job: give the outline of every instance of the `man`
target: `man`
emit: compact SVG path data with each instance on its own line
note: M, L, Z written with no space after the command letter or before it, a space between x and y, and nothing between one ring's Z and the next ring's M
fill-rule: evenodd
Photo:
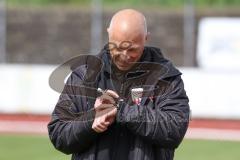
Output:
M68 80L52 115L52 119L48 126L50 138L55 148L67 154L72 154L72 159L77 160L89 159L116 160L121 160L125 159L134 160L172 160L174 156L174 150L181 142L188 127L189 113L188 97L186 95L181 77L181 73L166 59L163 56L160 49L152 47L146 47L145 43L149 36L146 23L145 18L142 14L135 10L130 9L126 9L118 12L114 15L108 28L109 42L97 57L103 62L97 67L97 62L89 61L75 69ZM140 88L141 93L134 99L133 90ZM101 88L103 91L100 96L96 88Z

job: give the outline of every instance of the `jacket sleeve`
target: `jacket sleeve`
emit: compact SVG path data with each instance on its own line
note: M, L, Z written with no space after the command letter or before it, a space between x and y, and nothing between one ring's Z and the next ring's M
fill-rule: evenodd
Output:
M144 105L133 105L131 106L127 105L123 105L118 114L117 119L122 122L126 123L127 127L132 133L141 137L145 140L155 145L164 147L175 148L179 145L183 138L187 129L189 121L189 111L188 98L186 94L184 89L183 82L180 76L177 76L170 84L164 95L158 95L155 102L150 101Z
M51 120L48 125L48 130L50 139L53 144L55 148L64 153L68 154L81 152L90 147L94 142L97 136L97 134L91 127L94 119L95 113L93 110L86 110L87 106L87 101L86 97L82 96L77 96L75 82L77 81L79 82L83 79L80 75L72 74L68 80L63 90L52 114Z

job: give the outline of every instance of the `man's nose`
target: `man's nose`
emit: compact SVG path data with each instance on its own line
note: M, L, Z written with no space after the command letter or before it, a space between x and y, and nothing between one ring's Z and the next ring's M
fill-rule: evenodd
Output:
M129 57L127 50L123 50L122 53L123 56L125 60L129 60L130 59L130 55Z

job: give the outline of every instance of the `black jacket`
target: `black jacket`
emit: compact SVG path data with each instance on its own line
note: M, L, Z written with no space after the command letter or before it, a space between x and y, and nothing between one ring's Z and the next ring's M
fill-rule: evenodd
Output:
M119 159L140 160L172 160L174 156L174 150L181 142L187 129L189 120L189 111L188 98L185 92L183 82L181 78L181 73L166 59L163 56L160 49L152 47L145 47L144 52L139 62L135 64L133 68L124 73L118 71L111 61L108 49L105 47L97 57L95 63L92 59L84 64L77 67L70 76L61 94L58 102L53 112L51 121L48 125L49 136L55 148L67 154L72 154L72 160L94 159L113 160ZM119 108L115 122L104 133L97 133L91 128L94 119L95 113L93 108L96 97L98 96L96 90L98 88L115 90L125 101L119 104ZM131 97L131 88L140 87L144 88L143 98L140 105L133 104Z

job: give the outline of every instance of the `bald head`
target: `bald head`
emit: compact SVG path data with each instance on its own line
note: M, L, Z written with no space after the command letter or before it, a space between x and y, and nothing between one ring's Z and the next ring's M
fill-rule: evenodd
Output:
M126 71L133 67L135 63L136 62L140 59L143 53L145 43L147 39L148 35L147 31L147 27L145 18L143 14L135 10L131 9L126 9L118 12L112 17L111 22L108 29L109 41L109 47L111 56L114 63L118 68L118 69Z
M109 36L113 36L117 34L121 35L126 39L130 40L131 39L138 38L136 37L142 36L142 38L145 38L147 35L147 27L145 18L143 14L135 10L131 9L125 9L118 12L112 17L108 30Z

